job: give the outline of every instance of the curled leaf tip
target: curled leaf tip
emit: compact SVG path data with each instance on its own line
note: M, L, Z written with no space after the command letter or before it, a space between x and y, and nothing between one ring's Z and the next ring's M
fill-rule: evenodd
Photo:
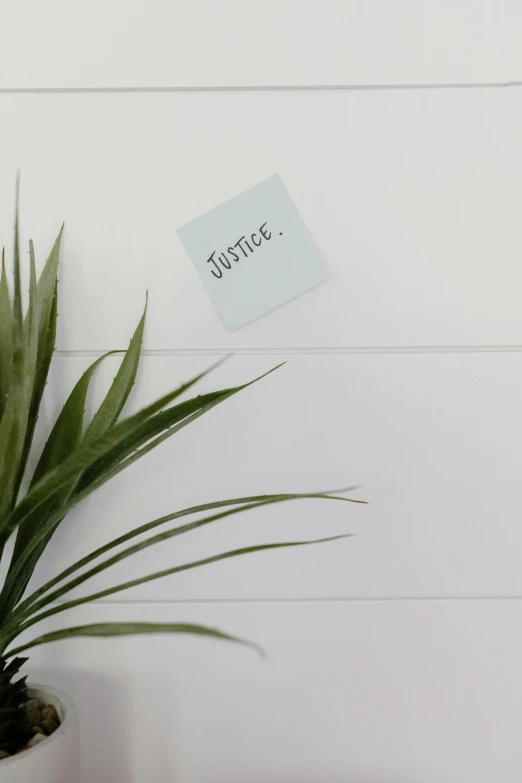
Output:
M327 494L340 494L348 492L356 491L356 490L360 489L360 485L352 485L341 488L333 490Z
M286 360L285 360L271 369L269 372L273 372L279 369L284 366L287 362Z
M249 645L254 651L258 653L258 654L264 662L265 661L267 660L267 655L265 651L262 647L255 643L250 642Z
M218 359L209 369L209 372L214 370L220 366L229 359L231 358L232 354L226 354Z

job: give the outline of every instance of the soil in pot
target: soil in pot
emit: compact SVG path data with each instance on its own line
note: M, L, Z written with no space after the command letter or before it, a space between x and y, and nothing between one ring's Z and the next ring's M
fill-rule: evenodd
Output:
M29 749L38 744L53 733L60 725L60 719L54 706L46 703L38 698L31 698L18 708L25 713L28 726L26 737L21 738L20 746L13 749L13 753L0 749L0 760L11 756Z

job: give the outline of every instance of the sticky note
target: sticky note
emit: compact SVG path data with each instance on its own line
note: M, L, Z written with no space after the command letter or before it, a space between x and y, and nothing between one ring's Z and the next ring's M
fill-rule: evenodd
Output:
M237 329L323 282L330 276L327 265L312 235L289 195L279 175L275 175L179 228L178 234L229 331Z

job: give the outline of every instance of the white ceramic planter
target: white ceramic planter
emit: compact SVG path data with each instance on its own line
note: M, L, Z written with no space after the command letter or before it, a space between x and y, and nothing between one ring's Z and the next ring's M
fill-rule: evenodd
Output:
M34 747L12 757L0 760L0 783L52 783L80 783L79 733L76 709L71 699L59 690L38 685L29 684L29 697L42 699L47 704L54 706L61 720L61 725L53 734Z

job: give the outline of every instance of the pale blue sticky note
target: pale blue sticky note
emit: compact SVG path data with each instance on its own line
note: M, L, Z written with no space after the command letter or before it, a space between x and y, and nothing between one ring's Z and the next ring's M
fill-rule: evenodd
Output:
M321 283L329 277L329 269L305 223L291 199L279 175L275 175L178 229L178 234L226 325L231 330L235 330Z

